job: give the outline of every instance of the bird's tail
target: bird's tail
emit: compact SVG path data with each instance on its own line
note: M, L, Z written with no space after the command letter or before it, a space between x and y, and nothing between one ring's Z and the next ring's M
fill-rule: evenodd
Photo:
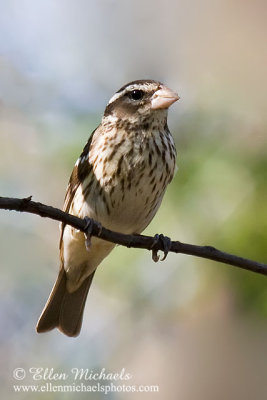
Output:
M40 317L37 324L36 329L38 333L45 332L57 328L63 333L70 337L78 336L81 328L84 308L87 296L94 274L94 272L89 276L85 280L79 288L74 293L69 293L66 286L67 276L63 266L60 270L58 277Z

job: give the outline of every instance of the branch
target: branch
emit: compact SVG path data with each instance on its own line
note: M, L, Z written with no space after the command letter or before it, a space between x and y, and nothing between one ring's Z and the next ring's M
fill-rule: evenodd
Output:
M265 275L267 275L267 265L218 250L210 246L200 246L188 244L177 241L172 241L170 247L170 252L187 254L220 262ZM53 207L42 204L42 203L31 201L31 197L21 199L13 198L0 197L0 209L13 210L21 212L26 212L36 214L42 217L47 217L67 224L81 231L86 232L88 227L88 221L84 220ZM99 225L96 221L91 220L92 223L90 227L92 232L91 235L96 236L104 240L128 247L139 248L150 250L159 250L164 251L164 245L161 240L156 243L153 237L141 235L128 235L112 231L103 227L100 232Z

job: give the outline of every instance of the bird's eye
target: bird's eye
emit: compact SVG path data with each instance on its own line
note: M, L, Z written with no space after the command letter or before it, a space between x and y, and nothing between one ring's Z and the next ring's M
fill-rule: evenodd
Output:
M141 100L143 98L144 94L145 93L141 90L139 90L135 89L137 90L133 90L129 93L129 97L133 100Z

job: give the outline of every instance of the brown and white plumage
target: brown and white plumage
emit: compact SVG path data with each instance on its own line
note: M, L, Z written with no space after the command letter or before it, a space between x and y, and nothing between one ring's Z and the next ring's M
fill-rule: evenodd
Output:
M167 111L169 106L180 97L159 82L149 80L133 81L121 88L109 101L100 125L92 134L74 167L65 196L64 210L82 218L87 216L96 220L109 229L126 233L141 233L152 220L160 205L168 183L172 180L176 166L176 152L174 142L167 125ZM114 247L114 244L93 237L90 252L86 250L84 234L67 225L61 225L60 256L61 264L58 278L37 325L38 333L50 330L56 327L68 336L77 336L80 331L84 306L88 291L96 268Z

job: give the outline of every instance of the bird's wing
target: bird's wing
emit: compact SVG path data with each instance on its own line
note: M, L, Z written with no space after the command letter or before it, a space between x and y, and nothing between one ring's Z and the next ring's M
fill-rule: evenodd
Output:
M79 186L89 172L90 167L89 165L88 158L90 147L94 133L95 133L96 129L95 129L90 136L78 160L73 169L67 188L63 207L63 211L68 212L70 211L71 205L76 192ZM62 223L61 226L61 233L60 238L59 245L60 251L62 248L63 237L64 229L66 224ZM80 162L85 159L88 162Z

